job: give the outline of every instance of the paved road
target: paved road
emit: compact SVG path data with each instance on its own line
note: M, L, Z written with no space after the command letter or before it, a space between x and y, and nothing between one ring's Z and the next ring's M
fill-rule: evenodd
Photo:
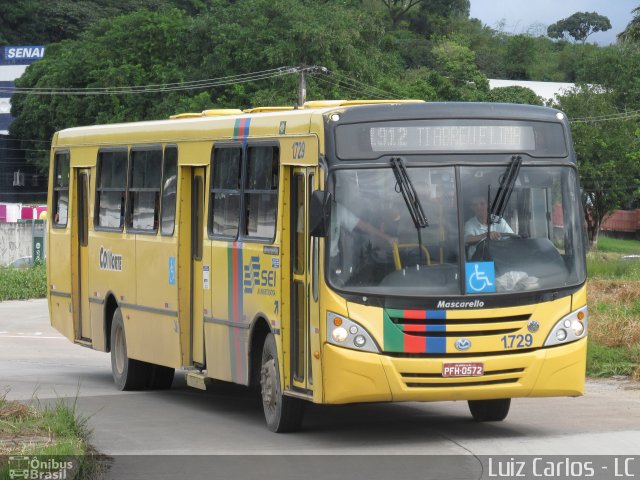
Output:
M260 403L246 389L221 383L205 393L186 387L182 375L177 377L171 390L156 392L118 392L112 382L109 356L70 343L49 326L46 300L24 302L0 302L0 392L7 390L9 399L27 400L36 397L42 400L78 396L79 411L90 416L95 448L109 456L167 454L193 455L227 454L372 455L464 455L471 459L476 455L583 455L608 454L640 456L640 391L633 383L616 381L589 381L585 397L580 398L514 399L508 419L498 424L475 424L471 419L465 402L386 404L347 406L309 406L302 433L276 436L264 427ZM146 464L144 459L135 457L137 466ZM124 463L117 457L114 472ZM165 473L166 478L173 478L177 472ZM193 469L199 461L188 460ZM112 478L125 478L121 472ZM143 475L126 478L151 478Z

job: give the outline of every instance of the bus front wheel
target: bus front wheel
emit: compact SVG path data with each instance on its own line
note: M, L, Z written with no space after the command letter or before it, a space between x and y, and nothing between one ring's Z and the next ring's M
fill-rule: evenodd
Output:
M269 333L265 339L262 356L260 382L263 407L268 428L272 431L278 433L291 432L299 430L302 423L304 411L304 401L283 395L280 381L277 351L274 334Z
M494 421L501 421L505 419L508 414L510 407L511 399L498 399L494 400L469 400L468 403L470 411L475 421L479 422Z
M121 309L117 308L114 313L111 328L110 347L111 345L111 363L114 382L119 390L136 390L145 389L151 372L151 365L147 363L129 358L127 352L127 347L124 324Z

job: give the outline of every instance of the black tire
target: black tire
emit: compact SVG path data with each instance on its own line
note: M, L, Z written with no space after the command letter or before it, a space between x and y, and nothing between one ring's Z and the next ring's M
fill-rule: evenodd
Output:
M152 365L148 363L128 358L124 324L120 308L117 308L114 313L111 328L111 335L110 339L111 349L111 362L114 381L118 389L125 391L146 389L151 375Z
M501 421L507 417L510 407L511 399L497 399L495 400L469 400L468 403L471 414L476 422Z
M262 402L267 425L270 430L277 433L281 433L298 431L301 427L304 414L304 401L283 395L280 383L279 367L274 334L269 333L265 339L262 356L260 381Z
M173 368L153 364L151 369L151 373L149 379L149 388L156 390L163 390L170 389L172 385L175 373L175 369Z

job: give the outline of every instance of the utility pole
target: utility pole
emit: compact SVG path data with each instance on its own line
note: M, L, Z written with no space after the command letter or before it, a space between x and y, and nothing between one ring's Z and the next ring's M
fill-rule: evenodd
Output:
M296 108L302 108L305 102L307 97L306 78L305 74L308 72L311 73L328 73L328 68L321 66L310 66L304 65L299 67L295 67L295 69L291 69L291 71L297 71L299 74L299 76L298 104Z
M306 101L307 92L306 88L306 84L305 73L307 68L308 67L304 66L299 68L299 80L298 103L298 107L301 109Z

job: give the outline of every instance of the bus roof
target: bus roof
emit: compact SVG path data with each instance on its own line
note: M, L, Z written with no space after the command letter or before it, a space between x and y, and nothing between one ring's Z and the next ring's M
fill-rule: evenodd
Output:
M282 132L283 121L286 134L305 134L310 132L311 117L334 111L341 113L341 120L353 123L374 121L380 119L386 120L420 118L503 118L558 122L564 119L558 110L545 107L509 104L457 102L425 102L417 100L325 100L307 102L302 108L294 109L287 107L263 107L245 110L231 109L206 110L200 113L185 113L174 115L170 119L78 127L63 130L54 135L54 146L128 143L132 141L161 143L173 141L218 138L236 139L236 130L241 122L250 122L252 136L275 136Z

